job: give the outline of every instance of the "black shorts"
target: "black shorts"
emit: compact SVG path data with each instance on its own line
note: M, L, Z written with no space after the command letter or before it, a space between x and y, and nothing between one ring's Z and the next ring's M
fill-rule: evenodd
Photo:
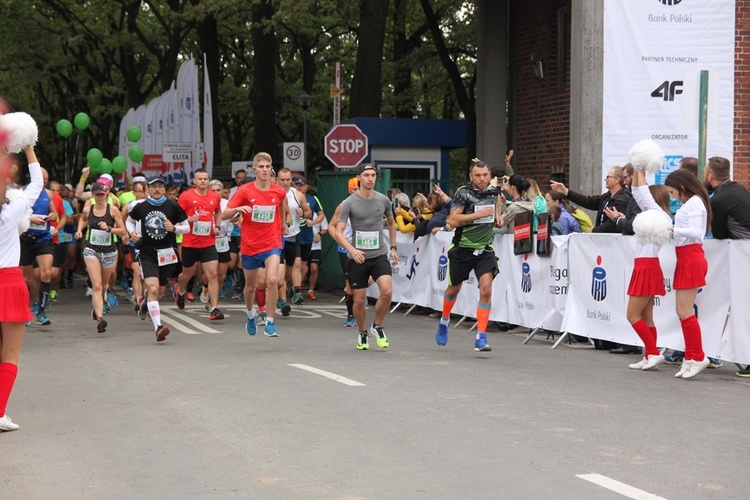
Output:
M284 240L284 246L282 250L282 263L283 263L289 266L292 266L297 258L301 256L300 245L297 241L292 241Z
M59 268L65 263L67 256L67 250L66 245L60 244L55 244L54 247L53 257L53 261L52 268Z
M352 289L360 289L367 288L368 284L368 278L371 277L375 281L382 276L387 275L392 276L392 266L388 259L388 255L381 255L373 258L366 259L364 263L360 264L350 258L349 267L349 280Z
M339 257L341 266L346 280L350 279L349 278L349 268L350 262L354 262L350 259L349 259L346 253L338 252Z
M183 268L187 267L191 267L198 262L204 263L205 262L218 261L219 257L215 245L203 248L197 248L185 247L183 244L181 256Z
M238 254L240 253L241 243L241 236L232 236L231 235L229 244L230 252L231 253Z
M141 273L144 280L148 278L159 278L159 286L166 286L178 267L178 263L163 266L159 266L156 256L150 257L146 255L143 255L143 252L139 252L138 258L141 268Z
M35 263L36 257L46 255L54 255L54 248L55 246L52 240L45 240L40 242L30 241L21 238L21 250L19 264L22 267L31 265Z
M310 262L310 253L311 251L312 243L306 244L299 243L301 260L304 262Z
M322 256L322 251L321 249L317 249L315 250L311 250L310 254L309 263L312 264L319 264L321 260Z
M231 251L226 251L228 252L222 252L217 254L218 256L218 262L222 264L227 264L231 262Z
M478 280L485 273L491 272L493 277L498 273L498 260L492 248L486 248L478 255L474 255L474 250L454 246L449 249L448 254L449 261L448 265L449 277L449 285L455 285L463 282L467 280L473 269Z

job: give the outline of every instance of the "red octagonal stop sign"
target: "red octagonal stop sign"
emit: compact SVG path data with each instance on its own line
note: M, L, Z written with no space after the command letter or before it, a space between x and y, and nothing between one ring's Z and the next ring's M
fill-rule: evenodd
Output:
M359 164L368 154L368 140L366 135L354 124L344 124L334 127L324 138L325 156L336 166L340 168L353 167Z

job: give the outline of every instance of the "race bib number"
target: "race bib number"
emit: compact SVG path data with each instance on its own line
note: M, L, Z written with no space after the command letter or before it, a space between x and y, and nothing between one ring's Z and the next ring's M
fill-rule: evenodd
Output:
M170 247L170 248L161 249L157 250L157 258L159 267L177 263L178 259L174 248Z
M255 205L253 209L251 220L255 222L264 223L273 223L275 216L275 206L261 206Z
M379 248L379 231L357 231L356 233L355 248L362 250L373 250Z
M494 223L495 217L495 205L485 205L481 206L474 206L474 213L478 212L482 210L488 206L492 208L492 212L489 216L480 218L473 221L474 224L481 224Z
M47 230L47 222L42 223L44 224L33 224L33 223L29 225L29 229L41 231L43 231ZM32 217L35 216L41 217L46 219L47 215L39 214L33 214Z
M210 236L212 228L212 222L208 221L197 221L193 223L193 228L192 233L197 236Z
M218 236L216 240L215 246L218 253L224 253L229 251L229 246L230 236Z
M112 241L112 236L109 232L97 229L91 229L89 236L89 241L92 245L101 246L107 246L111 245Z

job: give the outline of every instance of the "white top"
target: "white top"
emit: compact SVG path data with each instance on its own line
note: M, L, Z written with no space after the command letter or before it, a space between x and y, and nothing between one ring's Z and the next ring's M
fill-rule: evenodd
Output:
M647 185L635 186L631 187L632 195L636 202L643 212L650 210L656 210L665 216L671 224L671 216L665 212L655 201ZM638 242L635 248L635 258L640 258L657 257L661 246L654 243L644 243Z
M288 233L284 238L294 242L296 236L300 231L300 217L297 212L297 208L302 208L296 195L297 191L294 187L290 187L290 188L286 195L292 222L288 229Z
M228 219L229 220L222 220L222 221L219 227L220 231L218 235L223 237L230 236L233 230L233 224L232 220ZM220 207L222 212L226 210L228 205L229 199L220 198Z
M707 228L707 211L701 199L697 196L693 196L679 208L675 215L674 238L676 246L684 246L692 244L702 244Z
M22 196L3 206L0 215L0 249L0 268L13 268L19 266L20 256L20 242L18 230L18 223L37 200L43 190L43 179L40 164L37 162L29 164L31 181L24 191Z
M322 221L318 224L314 224L312 228L313 230L313 234L316 235L320 233L320 231L328 229L328 220L324 217ZM311 250L322 250L322 240L316 243L313 239L312 247L311 245Z

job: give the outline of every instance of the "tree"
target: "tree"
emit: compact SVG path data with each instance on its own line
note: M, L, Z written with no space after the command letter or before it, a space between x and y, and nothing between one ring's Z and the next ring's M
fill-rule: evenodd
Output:
M389 0L360 0L360 25L358 33L358 43L356 65L351 90L350 117L376 117L380 116L382 101L382 64L386 24L389 4Z

